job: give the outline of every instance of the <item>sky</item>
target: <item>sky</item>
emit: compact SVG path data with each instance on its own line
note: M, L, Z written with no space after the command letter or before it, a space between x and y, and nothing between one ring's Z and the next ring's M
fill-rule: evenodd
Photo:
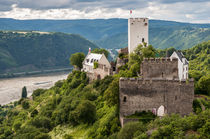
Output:
M157 19L175 21L181 22L200 23L210 23L210 0L0 0L0 18L30 19L98 19L119 18L142 17L147 17L150 19ZM130 14L130 10L132 10L132 14Z

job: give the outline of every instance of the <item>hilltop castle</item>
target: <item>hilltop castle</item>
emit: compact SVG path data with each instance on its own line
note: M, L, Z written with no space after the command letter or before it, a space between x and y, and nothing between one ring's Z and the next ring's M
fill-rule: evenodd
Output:
M141 65L141 77L137 78L120 78L119 84L120 96L119 94L120 102L120 119L122 127L126 122L138 120L139 119L133 119L127 118L125 117L131 115L136 112L149 111L153 112L156 116L163 116L166 114L178 113L182 115L186 115L192 112L192 104L194 97L194 82L191 78L189 81L183 80L180 81L178 71L178 58L166 58L158 59L160 58L144 59Z
M123 126L126 122L138 120L138 119L125 118L128 116L137 113L135 112L149 111L158 116L163 116L166 114L178 113L181 115L186 115L192 112L192 105L194 97L194 82L192 79L188 80L189 63L182 53L176 50L170 57L162 58L158 58L144 59L140 67L140 78L125 78L121 77L119 81L120 118L121 125ZM147 47L149 42L148 31L148 18L129 18L128 21L128 47L120 50L119 53L126 55L131 54L140 43ZM83 71L86 71L88 76L91 80L98 79L103 79L107 75L113 75L113 69L111 65L103 54L96 54L89 52L85 59L83 63ZM125 65L128 61L130 57L122 58L122 59L118 57L117 60L116 68ZM94 69L94 62L98 62L98 67Z

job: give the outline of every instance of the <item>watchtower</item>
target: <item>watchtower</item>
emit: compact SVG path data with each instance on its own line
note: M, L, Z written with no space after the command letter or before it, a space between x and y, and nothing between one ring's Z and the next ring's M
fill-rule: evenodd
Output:
M148 46L149 41L149 37L148 28L149 25L148 18L129 18L128 21L128 48L129 54L140 44L146 43Z

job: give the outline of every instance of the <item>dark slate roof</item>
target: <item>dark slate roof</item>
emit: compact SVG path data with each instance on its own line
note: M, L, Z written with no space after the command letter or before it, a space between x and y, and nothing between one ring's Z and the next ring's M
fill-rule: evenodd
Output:
M183 63L182 58L184 58L184 56L181 51L175 51L181 61L182 61Z
M188 65L188 62L181 51L175 51L182 63L187 63ZM182 61L182 58L185 58L185 61Z

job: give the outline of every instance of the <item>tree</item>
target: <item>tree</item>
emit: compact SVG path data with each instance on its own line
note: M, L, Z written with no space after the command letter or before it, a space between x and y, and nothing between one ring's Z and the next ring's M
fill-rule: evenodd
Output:
M25 86L22 88L22 98L27 98L27 90Z
M77 68L81 69L82 67L82 63L85 58L85 54L80 52L74 54L72 54L70 58L70 64L76 67Z
M72 118L78 123L90 123L94 122L94 121L96 117L96 108L95 103L94 105L91 101L87 100L83 100L85 101L82 101L70 115L70 119Z
M203 94L210 95L210 75L206 76L201 77L199 81L198 82L198 88L199 92Z
M143 45L141 44L139 45L137 47L134 51L134 52L129 55L129 59L128 66L130 70L129 71L132 77L138 76L138 74L140 70L140 65L142 62L144 57L145 58L155 57L156 53L155 47L154 49L152 45L150 45L147 47L143 47Z
M109 54L109 53L106 49L102 48L101 49L97 48L93 50L92 53L96 53L101 54L103 53L106 57L107 59Z

